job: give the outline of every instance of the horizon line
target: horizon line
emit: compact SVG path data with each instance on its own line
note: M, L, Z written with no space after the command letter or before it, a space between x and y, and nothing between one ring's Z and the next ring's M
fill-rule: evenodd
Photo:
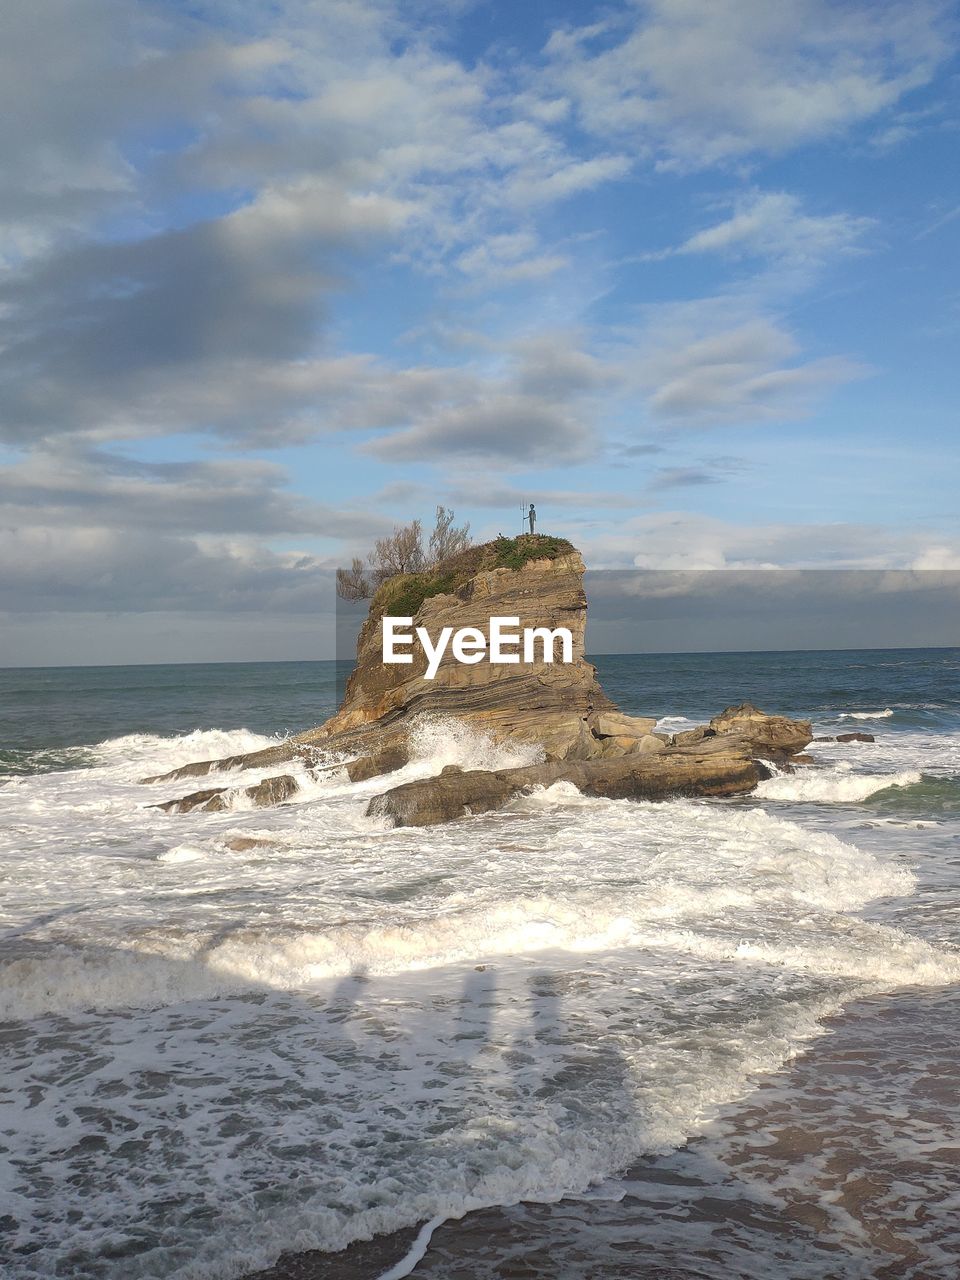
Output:
M888 645L884 646L857 646L737 649L719 649L713 650L687 649L595 652L583 655L586 660L609 657L639 657L742 656L761 654L837 653L865 652L870 653L931 651L946 652L960 649L960 645ZM11 666L0 666L0 672L50 670L95 670L162 667L293 665L352 662L355 658L325 658L173 660L165 662L69 663L22 664Z

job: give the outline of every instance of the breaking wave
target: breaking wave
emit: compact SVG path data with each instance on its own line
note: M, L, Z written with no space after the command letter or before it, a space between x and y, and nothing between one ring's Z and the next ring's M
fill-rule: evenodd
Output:
M890 774L871 774L855 773L849 763L841 762L829 768L805 768L789 774L766 761L774 776L760 783L755 793L760 799L832 804L857 803L891 788L904 788L921 781L922 773L917 769L904 770Z

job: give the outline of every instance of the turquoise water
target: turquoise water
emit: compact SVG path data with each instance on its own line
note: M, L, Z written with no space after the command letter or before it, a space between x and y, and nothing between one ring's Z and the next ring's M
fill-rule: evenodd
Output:
M630 713L659 715L663 730L680 729L747 698L768 711L812 717L817 736L866 730L875 743L814 743L815 767L773 777L739 801L648 804L585 799L563 783L494 813L428 831L390 830L364 814L382 779L354 785L335 769L313 780L295 765L302 788L294 802L266 812L247 808L240 789L260 774L213 776L211 784L234 788L226 813L170 816L152 807L172 790L141 781L180 764L255 749L322 720L333 708L337 672L332 662L0 671L0 1250L13 1280L229 1280L271 1263L286 1248L338 1250L358 1238L487 1206L566 1200L538 1280L583 1280L561 1234L577 1221L577 1250L610 1249L610 1209L601 1235L589 1205L619 1203L623 1171L648 1157L662 1176L644 1232L670 1257L684 1234L683 1212L664 1216L681 1166L706 1188L726 1157L721 1120L823 1033L823 1021L861 997L908 990L922 1012L960 979L960 650L597 657L603 687ZM743 1212L734 1247L720 1218L690 1275L847 1280L897 1264L882 1240L866 1242L845 1209L825 1194L816 1238L792 1238ZM923 1214L906 1181L890 1188L890 1213L903 1221L923 1266L903 1276L953 1278L943 1251L958 1233L937 1151L951 1148L951 1116L926 1109L911 1151L925 1169ZM433 775L445 766L506 767L526 759L446 721L417 732L412 761L393 781ZM959 1029L947 1020L919 1039L902 1078L888 1074L873 1128L910 1117L939 1086L938 1047ZM741 1194L788 1222L808 1169L772 1188L737 1155ZM477 1277L502 1271L494 1240Z

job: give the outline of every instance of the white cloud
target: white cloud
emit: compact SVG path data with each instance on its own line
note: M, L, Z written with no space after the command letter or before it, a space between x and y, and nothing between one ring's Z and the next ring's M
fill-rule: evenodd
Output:
M960 544L945 544L938 543L924 546L909 564L909 568L919 571L953 571L960 570Z
M739 524L689 511L649 512L627 521L615 535L587 536L581 545L591 569L631 566L640 569L710 572L721 570L800 569L947 570L960 567L960 542L916 530L894 529L880 525L848 522L814 523Z
M772 4L767 0L647 0L632 6L634 19L621 30L615 21L557 33L547 46L552 72L547 81L574 100L582 125L607 140L630 137L663 163L686 167L708 166L759 151L777 152L835 134L892 106L909 90L927 82L950 49L945 27L949 6L933 1L883 0L879 3L835 3L831 0L793 0L788 4Z
M450 371L446 378L437 370L433 404L423 406L405 427L371 441L365 449L386 461L448 461L466 457L494 460L503 465L562 465L582 460L597 446L600 436L596 423L604 393L623 379L622 371L604 363L584 349L582 334L563 332L519 339L504 345L493 364Z
M332 563L300 552L273 552L246 539L214 540L145 531L78 528L66 538L61 527L0 529L0 594L9 611L127 611L144 612L185 609L237 612L255 611L310 612L330 606Z
M800 351L796 339L774 319L754 315L738 320L734 309L728 318L713 299L654 310L640 343L634 377L646 394L652 417L674 425L707 426L728 423L770 422L799 418L809 412L816 397L831 388L866 374L867 368L843 357L828 357L798 362Z
M507 198L520 205L529 205L550 203L591 190L606 182L626 176L632 166L630 158L624 155L610 155L581 160L571 160L538 168L528 165L518 169L506 189Z
M569 265L569 259L562 254L539 253L539 238L529 230L490 236L456 258L456 266L466 275L477 278L487 284L500 282L507 283L544 279Z
M511 465L526 464L555 465L584 459L590 451L593 434L587 422L560 405L543 401L535 397L505 392L484 395L482 401L442 410L409 428L377 439L366 449L387 461L437 461L454 457L480 458Z
M73 538L78 530L122 530L132 528L182 534L240 535L272 537L291 534L339 539L368 537L384 530L388 522L362 509L333 508L290 493L288 472L276 464L254 459L149 463L105 452L63 450L32 453L18 464L0 467L0 525L12 529L68 527Z
M833 256L858 251L865 235L875 224L874 219L846 214L813 215L804 213L799 198L789 193L752 191L736 199L731 216L691 236L670 252L686 255L717 253L735 257L760 257L797 266L814 266Z

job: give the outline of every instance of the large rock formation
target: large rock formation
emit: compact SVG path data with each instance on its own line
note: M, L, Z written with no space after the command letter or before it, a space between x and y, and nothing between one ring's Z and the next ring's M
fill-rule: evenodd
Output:
M468 550L438 571L438 578L451 588L418 600L423 584L393 580L377 593L358 638L356 667L347 683L343 705L323 729L328 738L366 751L371 740L381 752L387 743L405 738L410 722L419 715L449 716L489 733L495 740L541 744L549 758L560 759L589 749L584 737L650 732L655 722L611 724L600 729L599 716L616 710L600 688L594 667L583 657L586 610L582 559L575 549L554 539L529 537L502 541L512 549L518 542L529 557L517 567L498 562L511 558L494 543ZM533 627L569 629L573 643L572 660L496 665L486 660L470 665L457 661L448 646L433 679L426 679L427 659L421 646L412 646L410 665L387 665L382 658L382 619L384 615L409 616L436 638L444 628L472 627L486 633L491 616L518 618L518 631ZM549 555L537 555L540 542Z
M146 782L164 782L234 769L253 769L297 760L314 772L344 766L353 782L393 772L407 763L411 730L426 718L454 719L482 731L497 743L536 745L543 755L543 764L498 771L445 770L440 776L393 789L371 802L369 812L400 824L424 825L496 807L528 789L566 779L590 795L652 799L673 795L728 795L750 790L765 773L762 758L783 760L802 750L811 739L810 725L763 713L748 703L728 708L706 725L671 738L655 732L656 718L625 715L606 697L584 652L586 606L580 553L562 540L530 535L474 547L429 573L390 578L377 593L358 637L357 662L338 712L322 725L272 747L249 754L189 764ZM382 617L410 617L435 639L444 627L488 630L493 615L519 620L510 630L567 628L572 638L572 662L540 660L515 664L461 663L446 650L432 679L427 679L427 656L420 645L411 646L411 663L392 665L382 661ZM258 804L284 802L298 789L295 778L281 773L246 789L244 800ZM175 813L197 808L216 812L232 803L227 788L221 787L164 802L156 807Z
M428 716L451 717L487 732L494 740L539 744L547 759L584 758L633 750L654 731L655 719L624 716L601 690L594 667L584 658L586 603L581 555L566 541L533 534L471 548L430 574L399 575L377 591L358 638L356 667L347 683L344 700L335 717L274 747L243 755L192 763L143 781L164 782L229 770L267 767L298 759L314 765L328 753L344 753L357 758L352 777L368 777L402 765L411 725ZM520 631L528 627L568 628L573 639L573 662L464 665L445 652L434 679L426 680L426 656L419 646L412 647L412 664L387 665L382 660L382 617L409 616L436 637L442 627L487 629L490 616L517 617Z

